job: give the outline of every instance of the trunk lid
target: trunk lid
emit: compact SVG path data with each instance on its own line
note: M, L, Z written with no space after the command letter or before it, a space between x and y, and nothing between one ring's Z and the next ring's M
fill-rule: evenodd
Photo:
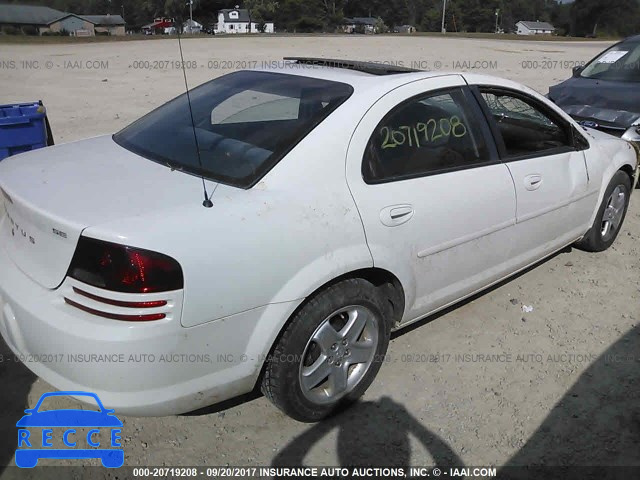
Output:
M109 135L33 151L5 159L0 164L0 186L6 214L0 224L0 244L23 272L45 288L56 289L65 278L79 238L85 228L128 217L143 216L149 213L193 202L201 202L202 183L199 178L179 172L141 157L117 145Z

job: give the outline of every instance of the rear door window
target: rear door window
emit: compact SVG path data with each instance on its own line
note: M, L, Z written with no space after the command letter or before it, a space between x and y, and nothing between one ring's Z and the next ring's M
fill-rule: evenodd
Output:
M479 118L466 95L462 89L456 88L422 95L404 102L389 112L377 126L368 143L363 162L363 177L367 183L377 183L447 172L459 169L481 166L492 162L485 139Z

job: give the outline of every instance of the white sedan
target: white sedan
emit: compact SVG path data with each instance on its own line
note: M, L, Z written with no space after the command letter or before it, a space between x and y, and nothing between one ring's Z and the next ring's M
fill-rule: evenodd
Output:
M629 143L600 132L582 128L554 104L532 90L514 82L476 74L414 72L382 65L298 58L276 70L238 71L201 85L166 104L117 133L22 154L0 162L0 187L4 202L0 227L0 332L13 352L35 373L60 390L95 392L117 414L164 415L190 411L260 388L271 401L289 415L303 421L317 421L361 396L377 375L392 333L490 286L571 244L592 252L608 249L620 231L638 169L636 151Z

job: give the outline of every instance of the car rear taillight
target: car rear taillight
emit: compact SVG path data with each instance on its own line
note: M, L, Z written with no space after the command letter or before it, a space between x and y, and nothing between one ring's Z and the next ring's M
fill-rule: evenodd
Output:
M141 315L126 314L118 314L95 309L84 305L65 297L64 299L66 304L79 309L90 314L109 319L125 321L149 321L160 320L166 318L166 313L140 314Z
M172 258L163 254L137 248L106 242L81 236L68 272L68 276L82 282L102 289L125 293L152 293L178 290L183 288L183 275L182 270L178 262Z

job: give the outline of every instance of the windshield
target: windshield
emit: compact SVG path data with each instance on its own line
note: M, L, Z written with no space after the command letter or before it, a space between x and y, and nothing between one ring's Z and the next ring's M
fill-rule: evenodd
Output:
M114 135L114 140L123 147L151 160L223 183L248 189L254 184L317 125L353 93L352 87L342 83L294 75L266 72L240 71L217 78L190 91L196 136L194 133L186 93L153 111Z
M640 41L626 42L618 44L605 51L598 57L588 64L586 68L581 72L581 76L587 78L618 81L635 82L640 81Z

